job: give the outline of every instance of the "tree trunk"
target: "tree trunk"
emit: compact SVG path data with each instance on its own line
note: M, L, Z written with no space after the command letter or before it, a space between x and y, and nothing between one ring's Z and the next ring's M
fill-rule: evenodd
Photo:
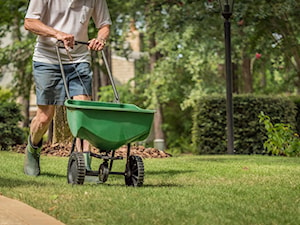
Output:
M233 92L234 94L238 94L239 92L239 80L238 75L236 71L237 71L237 64L233 63L232 64L232 72L233 88Z
M253 82L251 70L251 59L249 57L245 56L243 58L242 68L243 82L243 93L252 93L253 91Z
M72 138L72 137L67 121L66 108L63 106L57 106L56 109L54 118L53 123L53 135L52 144L57 143L67 143L71 142Z
M299 95L300 91L300 58L298 50L298 48L296 48L292 50L293 57L295 62L295 66L297 73L298 81L296 82L297 92Z
M21 112L24 118L21 125L23 127L29 127L30 121L29 117L30 117L29 107L30 107L29 99L22 96L22 97L18 98L21 100L19 100L21 105Z
M52 120L49 126L48 131L48 137L47 142L49 143L53 143L54 128L54 124L53 120Z
M251 67L251 60L247 55L246 51L247 47L247 42L245 42L242 46L242 70L241 85L242 87L240 91L242 92L240 93L252 93L253 91L253 83ZM241 23L239 27L238 34L239 32L240 37L245 37L246 35L244 31L244 27L245 27L243 23Z
M165 150L166 147L165 142L165 137L164 132L162 128L163 120L163 110L160 102L158 97L156 96L157 105L156 108L156 112L154 116L154 147L158 148L160 150ZM155 66L155 64L158 58L161 57L159 53L157 52L156 52L150 55L150 71L153 71ZM156 45L155 37L155 33L153 33L150 40L150 49L155 47Z
M156 112L154 116L154 124L155 138L158 139L163 139L165 138L164 133L161 128L161 125L163 121L162 108L159 104L157 108L156 107Z

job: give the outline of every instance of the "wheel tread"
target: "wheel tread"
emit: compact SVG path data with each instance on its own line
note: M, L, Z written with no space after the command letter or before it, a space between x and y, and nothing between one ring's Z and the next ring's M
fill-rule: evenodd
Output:
M80 185L84 183L85 173L86 173L85 168L85 164L84 157L82 152L72 152L72 153L69 159L68 168L68 172L67 170L68 176L68 183L75 184L80 184ZM73 163L76 163L75 168L77 169L76 174L73 178L73 176L72 172L73 172L71 167L73 166Z
M139 156L130 156L126 165L125 178L125 182L127 186L131 186L138 187L142 186L144 181L144 165L141 157Z

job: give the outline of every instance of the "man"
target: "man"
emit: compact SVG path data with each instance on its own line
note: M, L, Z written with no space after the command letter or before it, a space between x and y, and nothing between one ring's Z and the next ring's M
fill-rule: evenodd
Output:
M57 41L61 41L65 48L60 49L61 60L63 64L70 95L74 100L87 100L91 98L91 92L92 72L90 66L91 61L90 50L94 50L98 51L103 49L110 32L111 21L107 5L106 0L30 0L24 23L25 29L30 31L38 36L33 55L33 70L36 89L37 101L38 108L37 113L31 122L29 138L25 156L24 169L25 174L32 176L38 176L40 173L40 165L39 161L43 135L45 134L54 115L55 109L55 105L63 105L66 95L61 74L55 46ZM97 37L89 40L88 35L88 27L91 17L98 31ZM88 42L88 45L75 45L76 41Z

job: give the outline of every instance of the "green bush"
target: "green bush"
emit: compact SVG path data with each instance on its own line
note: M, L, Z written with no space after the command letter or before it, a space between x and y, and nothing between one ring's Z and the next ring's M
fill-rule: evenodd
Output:
M273 155L296 156L300 156L300 142L299 135L296 133L294 131L290 124L279 123L273 124L270 117L261 112L259 116L260 122L260 123L264 124L267 134L267 139L264 143L264 147L268 153L272 154Z
M171 103L164 107L163 116L164 125L163 123L163 129L165 133L166 141L167 146L169 151L173 153L173 154L178 153L191 153L192 151L190 146L191 140L191 136L190 134L192 125L191 114L191 110L186 108L183 112L179 105L175 103L173 105Z
M22 117L19 107L16 103L12 102L8 102L2 101L4 102L0 102L0 148L1 150L5 150L10 146L17 144L19 144L24 143L24 139L25 137L24 133L22 129L18 127L18 122L21 121Z
M300 97L298 96L290 96L289 99L291 99L294 103L296 106L296 112L297 110L296 117L296 132L299 133L300 133Z
M6 89L2 89L0 86L0 102L5 102L9 101L12 97L12 92Z
M296 126L296 105L288 98L245 95L238 95L233 97L234 141L235 153L240 154L260 154L264 152L264 142L267 136L263 125L259 123L259 119L258 117L261 111L268 115L272 118L274 123L287 123L294 127ZM227 151L226 130L227 126L226 117L226 101L225 96L209 96L201 99L193 113L193 120L192 137L193 147L198 154L225 154Z

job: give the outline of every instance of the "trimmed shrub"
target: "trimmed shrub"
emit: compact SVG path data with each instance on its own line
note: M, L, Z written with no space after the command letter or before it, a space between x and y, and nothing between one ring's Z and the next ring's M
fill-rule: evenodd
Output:
M297 111L296 116L296 132L299 133L300 133L300 97L298 96L292 96L290 97L289 97L294 103L296 106Z
M21 144L24 143L25 136L23 131L22 129L18 127L18 122L21 121L22 117L19 107L16 103L12 102L0 102L0 148L1 150L5 150L10 146L17 144Z
M271 117L274 123L286 123L291 125L291 127L296 127L296 106L289 98L246 95L238 95L233 97L234 140L235 154L260 154L264 152L264 148L263 144L266 139L266 132L262 124L259 123L259 115L261 111ZM193 116L192 141L194 150L200 154L225 154L227 151L227 136L226 131L227 127L226 116L226 101L225 96L210 96L202 98L195 109Z

